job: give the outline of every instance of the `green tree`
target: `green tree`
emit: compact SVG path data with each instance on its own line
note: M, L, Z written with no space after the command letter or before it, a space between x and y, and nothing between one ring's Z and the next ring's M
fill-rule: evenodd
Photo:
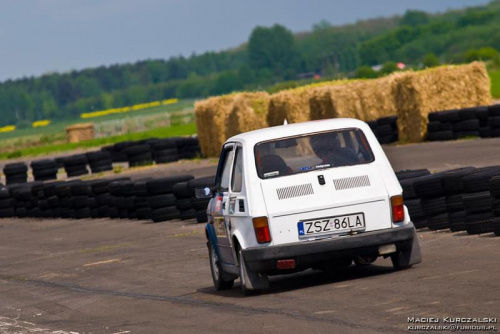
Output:
M428 67L432 67L439 66L440 64L439 58L433 53L428 53L423 57L422 62L423 66L427 68Z
M287 69L291 66L296 56L295 41L293 34L283 26L276 24L270 28L262 27L256 27L251 34L248 45L248 54L250 66L256 70L267 68L279 75L283 75Z
M422 11L416 10L407 10L402 18L400 22L400 25L404 25L414 27L420 25L424 25L428 23L429 23L429 18L427 13Z
M366 79L375 78L379 75L377 73L372 67L368 66L362 66L357 69L355 74L355 78L361 78Z
M398 70L397 63L393 61L388 61L384 63L380 72L382 75L386 75L394 72Z
M491 47L484 47L477 50L470 50L466 52L464 57L467 62L469 62L477 60L482 60L486 61L491 60L495 60L499 58L499 54L497 50L495 48Z

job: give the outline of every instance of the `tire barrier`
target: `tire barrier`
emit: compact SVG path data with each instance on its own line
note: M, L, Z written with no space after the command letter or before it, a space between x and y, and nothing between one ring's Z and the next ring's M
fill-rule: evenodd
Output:
M380 144L386 144L398 141L397 116L389 116L387 117L380 118L375 121L370 121L366 123L370 126Z
M455 169L432 174L427 170L413 170L396 172L396 175L403 189L404 202L416 229L427 228L431 230L441 230L448 229L453 232L465 231L469 234L478 234L495 232L496 235L500 235L500 200L496 200L500 197L500 165L480 168L468 167Z
M447 110L428 114L427 135L427 139L431 141L437 141L452 140L469 137L479 137L483 138L500 137L500 105L493 105L489 106L468 108L457 110Z
M129 219L157 222L162 222L177 219L185 220L194 219L199 223L208 222L206 211L210 199L196 199L193 192L196 187L213 187L215 176L195 179L192 175L169 176L171 177L141 179L133 181L129 178L102 179L87 181L78 180L45 182L38 181L21 184L12 184L0 189L0 218L12 217L57 218L69 218L73 219L96 218Z
M35 181L57 180L57 173L60 168L64 168L68 178L73 178L91 173L94 174L113 170L113 163L118 162L128 162L129 167L133 167L155 163L160 164L174 162L183 159L191 159L201 155L199 143L197 138L189 137L174 137L163 139L151 138L139 141L128 141L101 148L101 151L88 152L84 154L79 154L51 159L36 160L31 162L31 167ZM28 179L28 166L25 162L6 164L3 170L5 177L5 183L9 185L21 183L26 183Z

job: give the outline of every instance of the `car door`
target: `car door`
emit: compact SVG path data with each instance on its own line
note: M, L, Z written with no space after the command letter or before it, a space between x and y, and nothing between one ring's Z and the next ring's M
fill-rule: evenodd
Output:
M216 178L216 191L214 198L215 203L212 213L216 237L220 255L220 261L224 263L234 264L234 258L230 240L230 218L229 214L230 188L230 182L234 158L234 144L231 143L224 145L219 162Z

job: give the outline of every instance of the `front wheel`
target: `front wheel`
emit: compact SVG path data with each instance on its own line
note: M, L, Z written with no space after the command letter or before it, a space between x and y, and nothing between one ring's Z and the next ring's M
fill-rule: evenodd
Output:
M212 275L214 285L217 291L226 290L232 288L235 280L223 280L223 273L221 265L216 252L211 242L208 242L209 253L211 273Z

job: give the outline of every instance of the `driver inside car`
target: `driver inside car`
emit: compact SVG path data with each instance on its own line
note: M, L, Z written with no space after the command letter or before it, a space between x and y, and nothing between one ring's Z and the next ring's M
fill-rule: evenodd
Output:
M354 150L346 146L342 147L340 136L336 133L329 132L312 136L310 139L310 144L315 154L321 159L323 164L329 164L333 166L345 166L358 163L358 158Z

